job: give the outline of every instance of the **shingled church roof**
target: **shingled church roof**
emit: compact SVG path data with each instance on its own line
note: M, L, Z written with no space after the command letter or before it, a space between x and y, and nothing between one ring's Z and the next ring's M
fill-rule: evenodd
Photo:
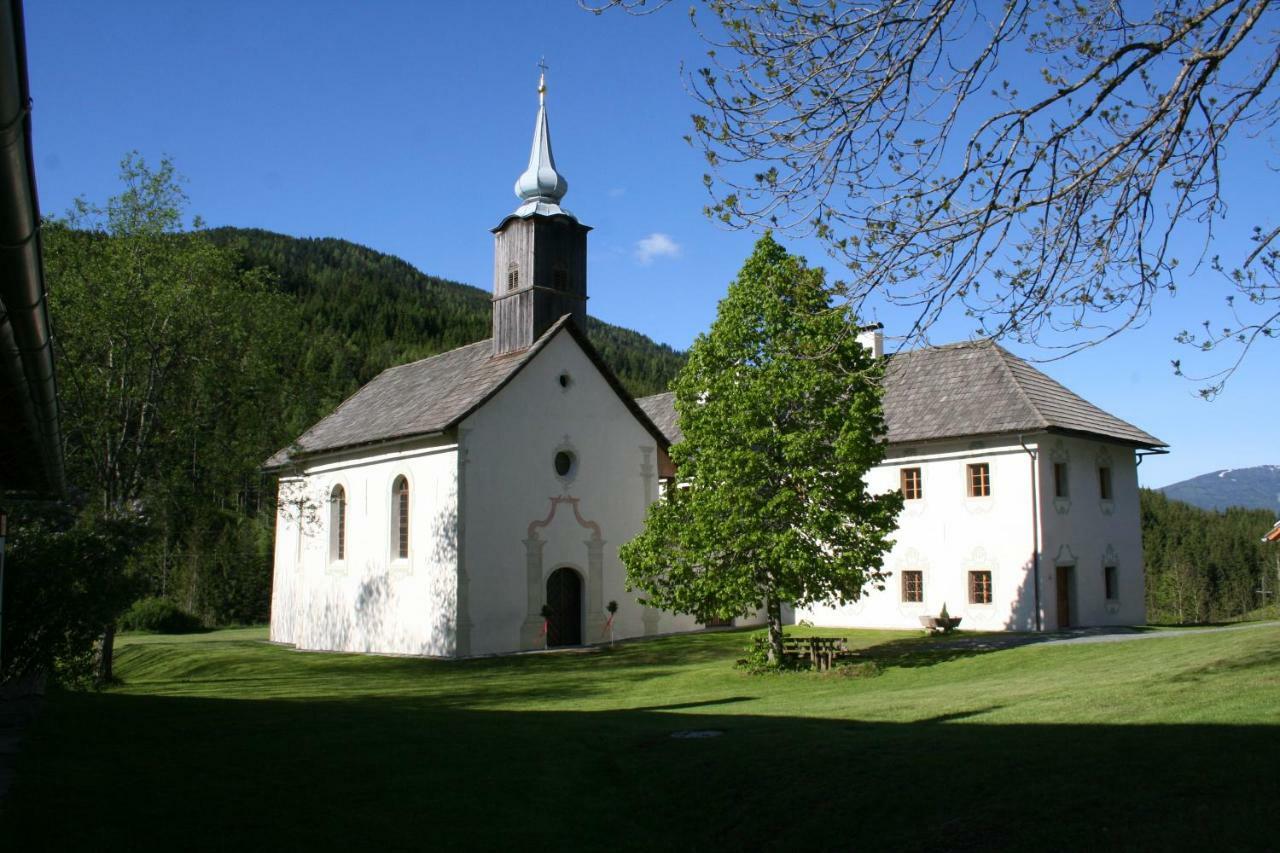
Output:
M888 357L883 403L890 445L971 436L1049 431L1101 438L1141 447L1165 447L1165 443L1135 426L1105 412L993 342L955 344L898 353ZM672 392L639 399L638 404L673 444L681 439Z
M279 469L304 456L442 432L455 426L498 392L562 330L571 334L646 430L665 446L665 434L651 422L573 322L571 315L565 315L548 329L531 347L519 352L495 356L491 338L438 355L385 370L299 437L294 444L277 452L263 464L266 471Z

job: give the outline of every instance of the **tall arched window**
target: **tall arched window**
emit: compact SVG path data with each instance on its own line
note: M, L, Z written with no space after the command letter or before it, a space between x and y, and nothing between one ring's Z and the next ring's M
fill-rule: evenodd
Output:
M393 501L391 535L396 559L405 560L409 559L409 485L405 476L397 476L393 483L392 490Z
M336 485L331 492L330 499L330 561L341 561L345 559L345 538L346 506L345 491L341 485Z

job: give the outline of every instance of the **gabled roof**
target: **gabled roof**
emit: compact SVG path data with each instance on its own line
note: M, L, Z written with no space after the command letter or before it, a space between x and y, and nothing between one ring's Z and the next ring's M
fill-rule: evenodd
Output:
M678 416L675 407L675 392L666 392L637 399L638 405L643 409L649 418L665 435L670 443L675 444L682 439Z
M442 432L454 427L502 389L562 330L572 336L639 422L664 448L667 444L664 433L652 423L569 316L565 314L525 351L494 356L491 338L425 359L385 370L299 437L290 447L280 450L264 463L265 470L281 469L301 457Z
M1165 447L1165 443L1136 427L1103 411L993 342L959 343L890 355L885 371L884 409L890 445L971 436L1049 431L1101 438L1140 447ZM661 427L672 444L681 439L672 393L650 396L637 401L653 421Z

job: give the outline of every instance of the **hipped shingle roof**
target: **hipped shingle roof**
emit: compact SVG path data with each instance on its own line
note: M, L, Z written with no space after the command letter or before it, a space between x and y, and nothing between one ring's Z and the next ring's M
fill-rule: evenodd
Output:
M888 358L885 374L884 410L890 445L972 436L1055 431L1097 437L1146 448L1166 447L1165 443L1137 427L1103 411L993 342L955 344L899 353ZM638 403L673 444L682 439L672 392L639 399Z

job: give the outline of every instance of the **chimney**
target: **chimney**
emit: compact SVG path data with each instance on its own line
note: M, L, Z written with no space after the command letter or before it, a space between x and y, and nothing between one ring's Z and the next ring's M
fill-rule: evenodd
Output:
M884 356L884 345L883 322L857 328L857 341L865 348L871 351L874 357L879 358Z

